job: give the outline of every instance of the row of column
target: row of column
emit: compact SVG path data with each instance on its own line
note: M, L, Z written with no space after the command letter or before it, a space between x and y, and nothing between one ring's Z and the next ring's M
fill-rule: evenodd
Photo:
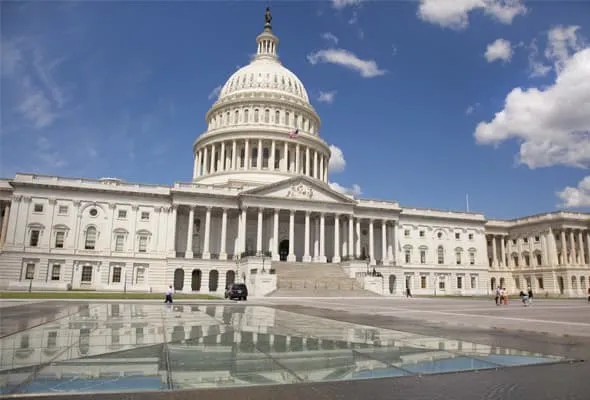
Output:
M10 202L5 202L7 203L1 203L0 206L1 211L0 215L2 215L1 225L0 230L0 247L3 246L6 240L8 227L8 223L10 210Z
M342 257L361 257L361 220L350 215L330 214L334 219L334 243L333 262L340 262ZM305 214L304 243L304 249L303 262L312 261L311 243L311 234L312 222L314 231L313 260L319 262L326 262L325 250L326 246L326 212L299 211ZM380 220L382 240L382 261L386 263L393 262L395 257L393 248L395 227L395 221ZM246 250L247 208L241 208L238 220L238 249L240 254ZM205 207L204 239L202 259L210 259L211 213L213 208ZM280 209L274 209L273 224L272 246L269 250L272 254L273 260L279 260L279 239ZM289 209L289 244L288 261L295 261L295 215L297 211ZM221 226L219 259L223 260L227 259L226 243L227 235L227 217L228 209L223 208ZM257 208L257 217L256 253L263 253L263 232L264 208ZM185 258L193 258L192 244L195 207L189 207L187 242ZM375 264L375 220L369 218L368 222L369 234L369 247L368 251L371 263ZM343 219L344 233L345 239L341 242L340 237L341 230L340 226L341 218Z
M229 142L224 141L210 144L199 149L195 154L193 178L207 175L215 172L253 170L273 170L304 175L327 182L329 156L301 143L285 141L271 140L269 145L268 141L244 139L246 140L233 140Z
M492 253L492 267L514 267L515 263L511 255L516 252L521 260L523 252L528 252L532 258L536 248L535 243L540 243L541 253L542 265L586 265L586 254L590 255L590 231L576 230L561 230L556 235L550 227L547 231L527 237L527 243L522 242L522 237L518 238L516 244L506 235L491 235ZM498 239L500 244L500 257L498 257ZM556 238L559 238L560 245L558 250ZM584 244L584 236L587 238ZM538 237L538 242L534 239Z

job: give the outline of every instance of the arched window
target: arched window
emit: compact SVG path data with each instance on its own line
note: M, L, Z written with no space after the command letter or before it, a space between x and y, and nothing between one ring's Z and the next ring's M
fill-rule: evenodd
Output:
M238 124L239 120L239 110L236 110L234 113L234 119L233 123L236 124Z
M218 285L218 280L219 274L217 270L211 270L209 273L209 292L213 292L217 291Z
M290 114L289 112L285 112L285 122L284 120L285 125L290 126Z
M260 110L256 109L254 111L254 121L255 123L259 122L259 111Z
M258 149L257 147L253 147L251 153L251 165L254 169L255 168L257 167Z
M456 259L456 264L459 265L462 263L462 251L460 249L456 249L455 251Z
M94 227L88 227L87 231L86 232L85 245L85 249L90 250L94 250L96 246L97 232L96 228Z
M250 110L246 109L244 111L244 121L245 123L249 123L249 111Z
M262 162L262 167L264 168L268 168L269 156L269 149L265 147L264 149L263 147Z
M280 122L280 112L281 111L277 110L275 112L275 124L279 124Z
M438 264L444 264L444 251L443 246L439 246L437 249L437 252Z
M264 115L264 121L265 123L269 123L270 121L270 110L268 109L266 109Z

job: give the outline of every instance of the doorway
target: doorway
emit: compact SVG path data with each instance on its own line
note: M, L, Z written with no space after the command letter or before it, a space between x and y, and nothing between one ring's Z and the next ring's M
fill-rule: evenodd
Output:
M200 291L201 287L201 285L202 273L200 269L196 269L192 271L191 284L191 290L194 291Z
M279 255L280 261L287 261L287 260L289 253L289 240L285 239L280 242L279 247Z
M174 271L174 289L175 291L179 291L183 289L184 281L184 270L180 268L179 268Z

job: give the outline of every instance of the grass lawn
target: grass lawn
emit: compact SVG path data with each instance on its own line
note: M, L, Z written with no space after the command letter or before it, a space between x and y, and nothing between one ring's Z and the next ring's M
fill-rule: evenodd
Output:
M83 300L88 299L104 299L123 300L127 299L132 300L141 299L160 300L164 300L164 294L160 293L131 293L109 292L76 291L58 292L27 292L5 291L0 293L0 299L79 299ZM200 294L175 294L173 299L180 300L191 300L195 299L204 300L220 300L222 297Z

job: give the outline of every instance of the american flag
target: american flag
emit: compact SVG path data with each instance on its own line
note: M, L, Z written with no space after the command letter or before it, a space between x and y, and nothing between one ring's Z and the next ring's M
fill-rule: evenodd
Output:
M299 130L297 129L289 133L289 138L294 138L298 137L299 133Z

